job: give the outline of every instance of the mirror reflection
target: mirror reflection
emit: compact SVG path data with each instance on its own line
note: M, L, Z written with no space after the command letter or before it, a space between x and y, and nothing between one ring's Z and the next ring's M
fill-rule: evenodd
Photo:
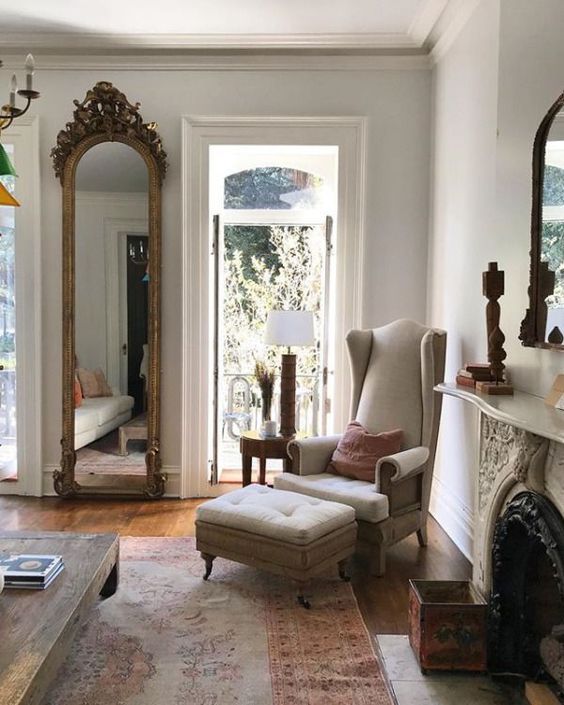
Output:
M542 234L540 244L541 268L549 270L539 279L546 284L545 291L539 292L547 305L546 324L544 328L544 341L559 344L563 343L564 325L564 112L560 111L555 117L549 131L545 148L542 205Z
M125 474L146 475L145 456L147 444L147 421L149 244L148 233L148 178L146 164L135 150L123 143L105 142L92 147L81 159L76 170L75 193L75 340L76 364L75 387L75 449L77 453L76 473L84 475Z

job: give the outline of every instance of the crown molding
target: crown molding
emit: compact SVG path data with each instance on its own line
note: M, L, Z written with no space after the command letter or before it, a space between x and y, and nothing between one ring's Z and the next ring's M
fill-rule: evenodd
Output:
M482 1L483 0L449 0L447 12L443 13L441 20L444 18L443 26L436 26L437 33L430 52L431 60L433 64L437 63L447 52L472 16Z
M166 50L270 50L274 49L377 50L418 49L420 48L408 34L400 33L340 33L244 34L111 34L80 32L10 32L0 34L0 44L4 49L54 49L58 51L75 50L81 51L94 49L105 50L112 48L126 51L143 50L159 51Z
M426 44L436 24L449 2L449 0L425 0L415 16L408 30L408 34L412 40L417 46L422 47Z
M65 71L117 70L130 71L302 71L353 71L426 70L430 68L431 64L428 54L376 55L276 55L235 55L231 54L213 55L196 54L179 56L121 55L77 55L61 54L55 55L35 53L36 65L36 74L40 82L41 72L46 70ZM10 71L23 70L21 55L3 55L4 69Z
M57 70L115 68L137 70L255 70L363 70L429 68L425 58L431 55L433 64L446 52L481 0L424 0L406 33L201 34L109 34L81 32L0 32L0 37L5 69L16 70L23 68L23 54L32 49L38 60L38 69L45 68Z

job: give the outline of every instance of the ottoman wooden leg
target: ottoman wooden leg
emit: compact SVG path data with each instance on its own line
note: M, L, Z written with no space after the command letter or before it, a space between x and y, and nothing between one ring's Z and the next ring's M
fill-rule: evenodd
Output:
M350 581L351 577L347 574L346 569L348 563L348 559L345 559L338 562L338 570L339 576L343 581L348 582Z
M207 581L212 571L213 563L215 556L205 553L201 552L201 557L205 562L206 569L204 574L203 579Z

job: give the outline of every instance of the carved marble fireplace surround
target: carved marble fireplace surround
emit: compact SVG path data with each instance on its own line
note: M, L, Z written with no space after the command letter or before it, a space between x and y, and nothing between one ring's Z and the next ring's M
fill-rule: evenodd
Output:
M473 581L486 597L490 594L492 571L492 546L495 523L513 497L526 489L548 497L564 517L564 411L547 406L541 398L517 391L513 396L482 395L471 390L447 383L436 386L437 391L474 404L480 411L480 451L476 493L473 559Z

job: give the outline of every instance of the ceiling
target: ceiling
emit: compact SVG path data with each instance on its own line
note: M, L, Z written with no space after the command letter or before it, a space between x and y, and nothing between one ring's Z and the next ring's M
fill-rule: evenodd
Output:
M161 0L156 4L147 0L99 0L95 2L60 0L0 0L0 45L5 50L21 46L57 50L68 48L81 49L112 46L123 48L262 49L290 48L383 49L421 49L449 0L322 0Z

